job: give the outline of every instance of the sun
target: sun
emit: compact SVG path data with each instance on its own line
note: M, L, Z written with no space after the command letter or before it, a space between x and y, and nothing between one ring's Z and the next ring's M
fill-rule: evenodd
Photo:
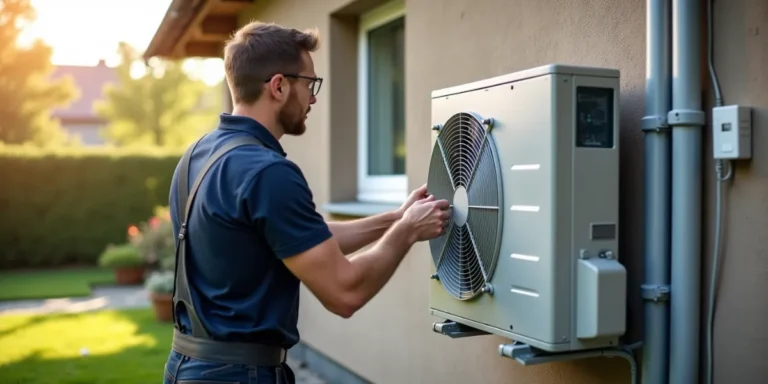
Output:
M106 64L112 66L120 62L117 53L118 42L124 41L141 50L147 47L166 12L171 0L66 0L30 0L37 13L36 20L25 28L19 40L19 44L26 45L38 38L43 40L53 48L52 61L54 65L95 65L101 60L105 60ZM205 60L199 65L184 65L193 75L202 79L207 83L218 81L223 77L223 70L217 60Z

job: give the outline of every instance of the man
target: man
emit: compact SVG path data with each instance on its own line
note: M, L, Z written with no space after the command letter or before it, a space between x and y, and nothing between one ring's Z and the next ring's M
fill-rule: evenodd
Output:
M305 121L323 81L317 78L310 53L318 47L318 35L254 21L238 31L224 49L225 68L234 106L232 114L221 114L219 126L190 147L174 173L170 201L175 236L179 237L177 257L175 329L172 350L165 367L164 383L294 383L293 373L285 363L285 351L300 340L297 329L299 286L302 281L329 311L348 319L383 288L413 244L443 235L450 215L448 202L427 196L425 186L415 190L398 210L352 222L328 223L316 212L310 190L300 169L287 158L278 140L284 135L301 135L306 130ZM378 240L375 245L349 259L344 257Z

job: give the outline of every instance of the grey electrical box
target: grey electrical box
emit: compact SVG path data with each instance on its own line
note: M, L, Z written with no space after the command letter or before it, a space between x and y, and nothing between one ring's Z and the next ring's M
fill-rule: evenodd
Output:
M727 159L731 160L744 159L750 159L752 155L752 128L751 109L747 107L738 105L731 105L713 108L713 120L712 124L713 132L713 155L715 159Z

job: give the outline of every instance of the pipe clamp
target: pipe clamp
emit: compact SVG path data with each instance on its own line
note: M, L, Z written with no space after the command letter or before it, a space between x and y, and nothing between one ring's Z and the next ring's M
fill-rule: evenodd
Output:
M649 132L649 131L653 132L668 131L670 128L667 122L666 116L654 115L650 116L646 116L641 119L641 127L642 131Z
M704 126L706 122L706 116L704 112L700 110L682 109L676 109L669 112L667 118L669 125L674 126Z
M642 298L649 301L668 301L670 293L670 285L664 285L642 284L641 287Z

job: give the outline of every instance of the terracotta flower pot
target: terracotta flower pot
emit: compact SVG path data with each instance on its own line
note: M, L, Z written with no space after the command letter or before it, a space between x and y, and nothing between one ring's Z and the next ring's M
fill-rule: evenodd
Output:
M139 266L137 267L119 267L114 269L115 275L116 283L122 285L134 285L139 284L144 280L145 266Z
M161 322L168 322L172 321L172 294L168 293L150 293L150 299L151 299L155 315L157 320Z

